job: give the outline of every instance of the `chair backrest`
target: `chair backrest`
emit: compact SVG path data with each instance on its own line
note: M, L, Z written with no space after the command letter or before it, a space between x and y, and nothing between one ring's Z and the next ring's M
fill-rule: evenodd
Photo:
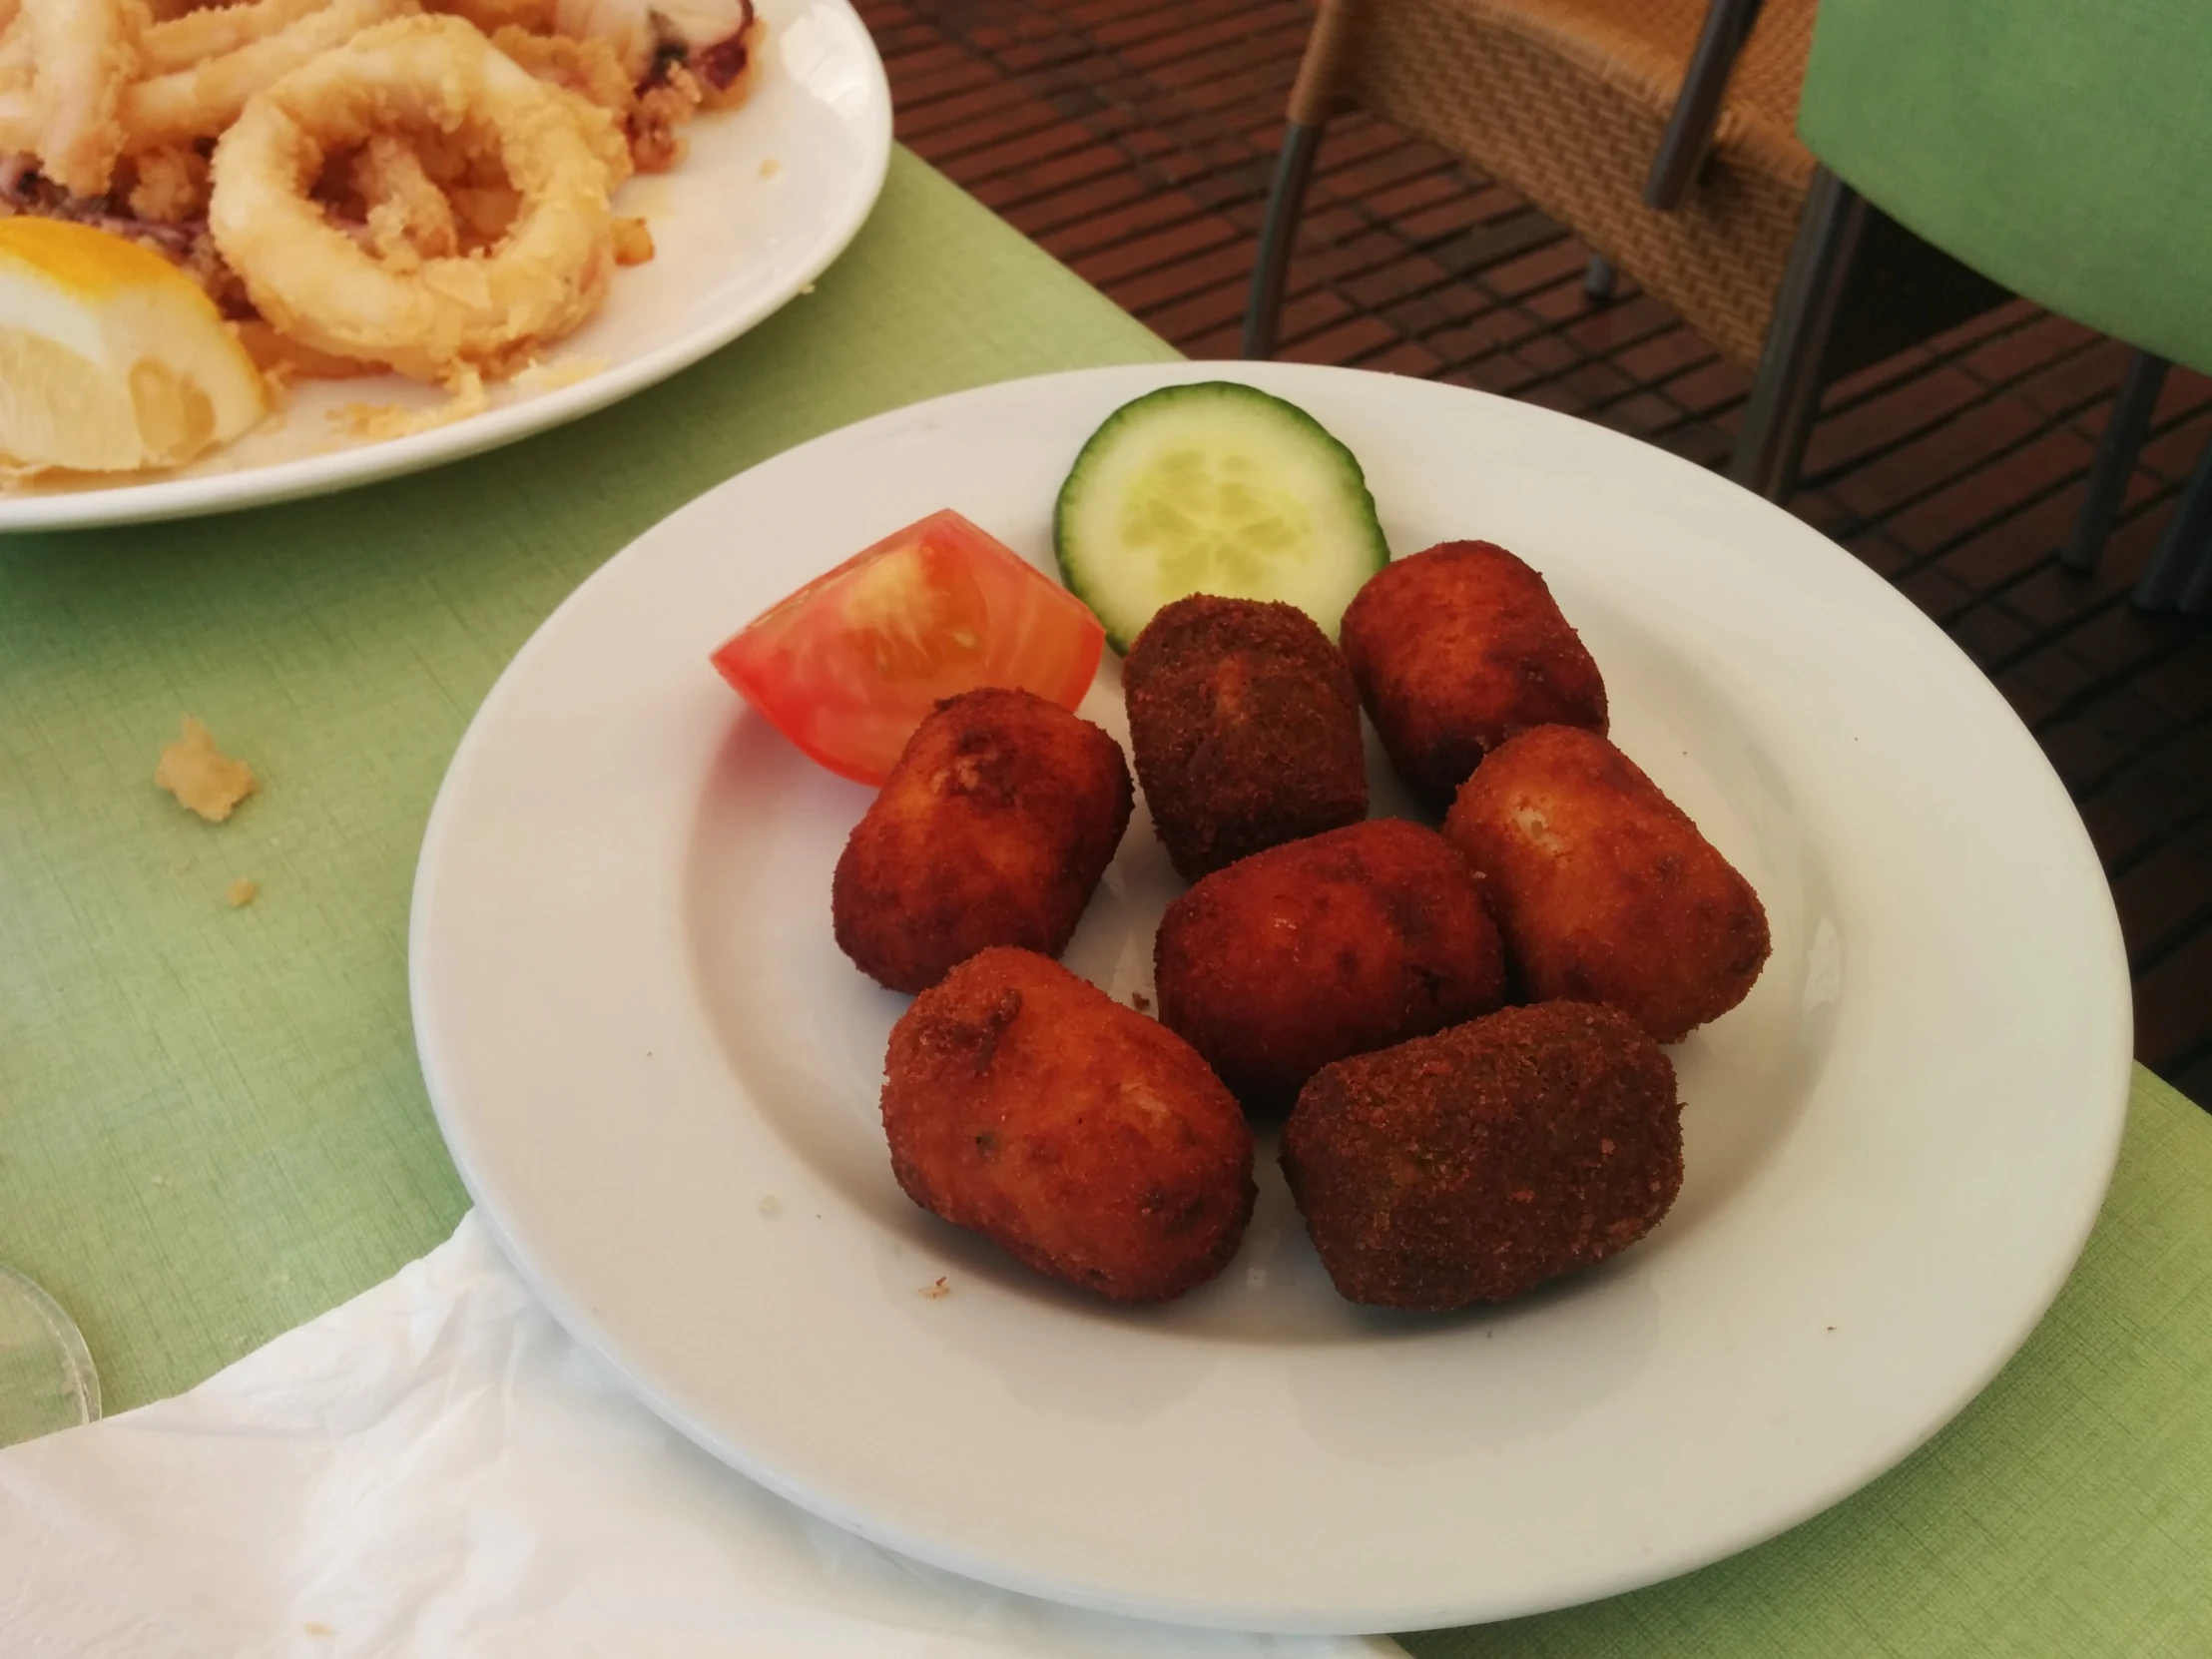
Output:
M1822 0L1801 99L1798 130L1810 150L1844 181L1919 236L2027 298L2142 348L2212 372L2212 0Z

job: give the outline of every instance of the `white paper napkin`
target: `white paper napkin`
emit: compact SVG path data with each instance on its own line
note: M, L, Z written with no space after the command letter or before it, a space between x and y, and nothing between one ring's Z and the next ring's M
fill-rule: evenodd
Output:
M775 1497L700 1451L638 1404L536 1305L472 1213L445 1245L359 1298L271 1344L184 1395L0 1453L0 1653L14 1659L88 1655L637 1656L743 1655L747 1659L1081 1659L1186 1655L1208 1659L1403 1659L1387 1639L1266 1637L1193 1630L1087 1613L988 1588L885 1552Z

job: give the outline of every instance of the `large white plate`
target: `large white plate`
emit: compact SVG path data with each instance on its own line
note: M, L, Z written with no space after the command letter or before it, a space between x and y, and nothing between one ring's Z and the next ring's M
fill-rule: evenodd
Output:
M672 375L745 332L802 291L845 247L867 216L884 180L892 131L887 83L871 39L846 0L756 0L765 28L754 90L742 106L692 123L689 156L670 174L633 178L617 192L616 211L646 217L657 247L653 262L618 273L605 306L586 326L548 350L541 370L495 388L487 412L401 439L368 443L344 436L330 414L348 403L433 408L441 394L394 376L299 384L283 413L227 449L174 473L115 483L0 491L0 532L183 517L325 493L458 459L578 418Z
M689 1435L774 1489L886 1545L1001 1585L1116 1611L1258 1629L1364 1632L1492 1619L1627 1590L1744 1548L1835 1502L1905 1456L1986 1382L2043 1313L2086 1237L2117 1150L2130 1048L2128 982L2108 890L2077 817L2036 747L1985 680L1909 604L1833 545L1772 506L1656 450L1569 418L1433 383L1291 365L1105 368L997 386L895 412L795 449L706 494L610 562L544 625L490 695L454 761L426 830L411 925L412 998L427 1086L462 1174L518 1264L563 1322ZM1156 384L1233 372L1304 404L1362 457L1396 552L1454 536L1498 539L1542 568L1607 674L1619 740L1757 884L1772 917L1775 954L1747 1003L1677 1048L1689 1178L1665 1225L1616 1262L1499 1311L1432 1320L1365 1313L1334 1297L1265 1152L1261 1207L1241 1254L1217 1283L1163 1310L1120 1311L1040 1281L913 1207L893 1184L874 1111L886 1030L905 1002L860 978L830 941L830 870L868 796L803 761L720 685L705 659L726 632L852 549L935 507L953 505L1046 565L1052 496L1080 441L1120 402ZM1175 883L1141 813L1067 959L1118 994L1146 986L1152 925ZM1124 733L1110 667L1084 712Z

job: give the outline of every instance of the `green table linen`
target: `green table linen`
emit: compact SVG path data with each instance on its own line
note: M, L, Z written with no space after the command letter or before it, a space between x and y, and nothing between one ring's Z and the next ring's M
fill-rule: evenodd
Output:
M1172 358L1168 347L910 156L897 154L876 215L814 292L687 374L578 424L448 468L334 497L183 524L0 539L0 1258L44 1283L85 1329L113 1411L179 1390L385 1277L447 1236L467 1201L435 1132L416 1066L406 1006L406 921L415 854L434 791L471 714L508 658L574 585L636 535L712 484L777 451L879 410L980 383L1075 366ZM2204 1570L2212 1503L2212 1122L2140 1071L2118 1180L2084 1262L2051 1316L1992 1387L1930 1445L1864 1493L1764 1547L1670 1584L1586 1608L1486 1629L1406 1638L1418 1659L1470 1656L2087 1655L2212 1653ZM265 780L227 826L202 825L151 785L155 758L189 710ZM234 909L225 891L240 876L260 883L257 902Z

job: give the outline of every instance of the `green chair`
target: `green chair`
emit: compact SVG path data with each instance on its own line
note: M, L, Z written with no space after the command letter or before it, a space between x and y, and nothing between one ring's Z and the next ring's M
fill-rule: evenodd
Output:
M2072 568L2088 568L2109 531L2169 361L2212 371L2212 0L1822 0L1803 88L1797 130L1837 187L1817 189L1783 288L1796 284L1814 313L1848 262L1854 220L1869 203L1963 264L2035 302L2123 340L2139 349L2106 431L2083 512L2063 557ZM2134 599L2143 608L2212 609L2212 448L2207 449ZM1819 368L1792 357L1784 338L1763 359L1752 403L1810 417L1802 384Z

